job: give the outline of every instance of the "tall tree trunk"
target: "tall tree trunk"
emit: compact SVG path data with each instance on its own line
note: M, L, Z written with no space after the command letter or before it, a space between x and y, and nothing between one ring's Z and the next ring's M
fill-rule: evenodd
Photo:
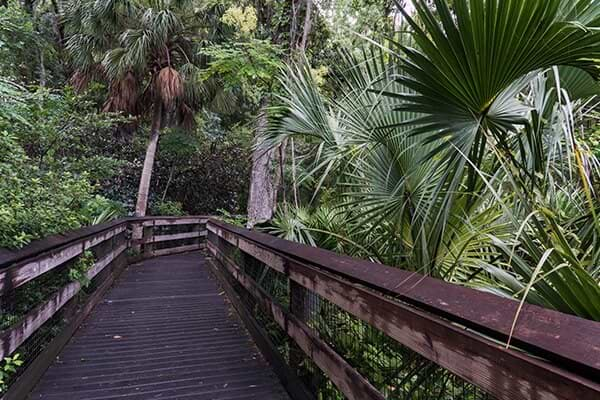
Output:
M297 39L296 41L298 22L298 10L301 0L292 0L291 2L292 12L292 16L290 26L290 35L289 33L290 41L290 49L295 49L297 46Z
M303 33L302 40L300 46L301 51L305 52L307 44L309 35L312 28L312 12L313 0L306 0L306 11L304 23Z
M248 216L248 221L247 225L250 229L258 223L266 221L272 218L274 209L275 190L273 178L273 163L275 150L271 149L267 150L259 148L258 142L264 133L267 127L267 110L268 102L266 98L262 98L255 134L255 148L253 152L250 191L247 210Z
M41 87L45 87L46 86L47 76L45 64L44 50L40 47L39 52L40 68L39 79L39 83Z
M138 194L135 213L136 216L141 217L145 216L146 214L148 200L149 190L154 162L157 149L160 132L163 110L162 104L160 100L156 100L154 106L150 140L147 147L142 173L140 178Z

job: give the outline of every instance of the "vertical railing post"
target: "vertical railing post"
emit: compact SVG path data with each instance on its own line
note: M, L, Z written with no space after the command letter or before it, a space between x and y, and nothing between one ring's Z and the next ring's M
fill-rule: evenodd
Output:
M143 226L142 232L142 236L143 250L142 255L144 259L151 258L153 254L154 247L153 240L155 224L155 220L152 220L152 224L147 226Z
M191 231L194 232L201 232L202 230L202 225L200 220L198 223L192 225L192 227ZM196 237L191 243L199 246L201 242L202 238L203 237Z
M140 256L142 243L141 243L143 236L143 223L141 220L131 221L131 242L130 246L134 254L134 258L138 258Z

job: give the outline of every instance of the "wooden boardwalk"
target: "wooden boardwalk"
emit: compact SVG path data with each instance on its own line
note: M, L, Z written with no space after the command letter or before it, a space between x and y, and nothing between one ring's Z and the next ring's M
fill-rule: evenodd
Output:
M135 400L158 399L242 399L279 400L288 398L278 379L255 347L248 334L232 312L214 279L208 273L203 256L199 252L151 259L129 266L112 289L84 323L30 395L30 399L68 400L117 399Z

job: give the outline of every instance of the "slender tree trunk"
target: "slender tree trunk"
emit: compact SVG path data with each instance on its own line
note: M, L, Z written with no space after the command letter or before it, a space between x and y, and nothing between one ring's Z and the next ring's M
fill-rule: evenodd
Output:
M139 217L142 217L146 215L149 191L153 167L159 139L163 109L161 102L157 100L154 105L154 113L152 122L150 139L147 148L142 173L140 178L138 194L135 215Z
M298 11L298 4L299 4L301 0L293 0L291 1L292 13L292 17L290 25L290 48L293 49L296 47L297 41L296 42L297 31L298 19L297 15Z
M41 47L39 53L40 66L39 83L41 87L45 87L46 86L47 76L45 64L44 51Z
M175 169L175 166L171 166L168 179L162 196L161 201L164 202L173 177Z
M156 100L154 106L150 140L147 147L142 173L140 178L138 194L135 213L136 217L144 217L146 214L149 190L154 162L159 139L162 120L163 108L162 104L160 100ZM133 225L132 233L133 247L134 252L140 253L141 249L141 241L143 237L143 225L140 223Z
M292 136L291 141L291 147L292 169L292 180L293 186L294 204L297 209L299 206L299 200L297 183L296 170L295 149L294 140Z
M312 26L312 12L313 0L306 0L306 11L304 23L303 33L302 40L300 46L301 51L305 51L307 45L308 39Z
M267 127L267 116L266 112L268 101L264 98L262 98L255 134L255 148L253 152L250 190L247 213L248 213L248 221L247 225L250 229L258 223L266 221L272 218L274 207L274 190L273 171L274 149L267 150L259 148L258 142L264 133Z

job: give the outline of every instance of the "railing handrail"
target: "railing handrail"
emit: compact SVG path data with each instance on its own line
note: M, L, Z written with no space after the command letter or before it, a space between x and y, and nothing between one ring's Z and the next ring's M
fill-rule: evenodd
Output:
M145 247L144 256L153 256L200 249L200 244L161 248L163 241L198 240L202 235L198 232L169 231L156 234L154 228L167 225L207 225L208 229L248 254L300 284L322 296L337 296L345 308L385 333L394 331L394 335L417 335L416 341L408 337L408 342L422 346L417 352L446 368L461 364L444 357L455 355L469 364L472 356L475 364L490 368L497 367L507 375L498 382L505 385L512 376L520 377L538 388L545 383L570 396L579 393L600 393L600 323L595 322L532 305L524 305L512 338L512 349L504 349L518 306L516 301L473 289L452 284L416 273L338 254L237 227L207 216L164 217L152 216L141 218L129 217L94 226L86 227L37 241L22 249L0 257L0 294L39 276L72 259L86 250L120 234L121 245L97 261L96 270L89 271L91 277L137 242ZM9 353L42 323L33 317L44 310L55 313L62 305L50 299L39 310L34 309L20 322L17 331L27 333L15 339L4 330L5 350ZM285 316L282 309L271 303L274 314L285 326L296 327L296 333L310 341L310 332L305 331L293 315ZM506 389L496 388L499 383L488 381L495 375L487 373L473 380L465 379L497 393ZM124 231L135 224L144 228L144 236L138 241L128 241ZM64 288L71 297L78 289L77 283ZM371 302L357 307L352 296ZM411 318L418 322L417 328L412 327ZM438 347L444 355L438 360ZM526 350L529 354L522 353L514 348ZM560 379L556 386L552 383L555 378ZM478 354L482 356L482 360L476 361ZM442 332L436 336L436 328ZM318 345L316 340L310 346ZM515 393L513 389L505 393Z
M29 363L10 388L6 399L24 398L75 330L129 262L134 262L148 257L200 250L204 247L204 238L206 234L206 216L186 216L180 217L151 216L142 218L134 217L123 218L97 225L85 227L35 241L17 251L0 251L0 313L6 312L10 318L4 321L10 323L0 329L0 360L18 351L44 326L59 314L67 317L56 320L64 330L52 337L50 342L43 344L44 349L38 354L25 353ZM60 281L61 287L47 286L52 291L43 294L42 298L22 309L16 309L20 294L29 291L27 284L47 276L51 280L54 273L63 274ZM75 270L80 274L71 276L72 268L87 251L94 261L90 264L84 264L84 270ZM139 240L133 240L127 232L141 227L142 235ZM85 297L76 296L93 281L92 291ZM133 255L126 252L134 246L139 247ZM42 342L35 342L34 346L42 346Z
M102 232L110 230L122 224L130 221L134 218L121 218L101 224L82 227L77 229L58 234L53 235L34 241L19 249L14 250L2 249L4 251L0 255L0 271L33 258L89 238Z
M506 343L518 308L518 302L489 293L453 284L412 272L334 253L330 251L285 240L269 235L244 229L210 218L209 223L252 242L275 253L318 268L341 277L354 284L364 286L433 314L451 322L459 324L473 331ZM533 355L549 360L563 369L598 382L600 375L600 323L526 303L520 314L510 344L527 351Z
M196 215L191 216L157 216L135 217L124 217L100 224L82 227L62 233L56 234L34 241L19 249L11 250L2 248L0 254L0 271L32 258L37 257L44 254L89 238L102 232L110 230L122 224L130 223L138 221L149 221L157 219L168 220L174 220L192 218L200 218L205 219L209 218L208 216Z

